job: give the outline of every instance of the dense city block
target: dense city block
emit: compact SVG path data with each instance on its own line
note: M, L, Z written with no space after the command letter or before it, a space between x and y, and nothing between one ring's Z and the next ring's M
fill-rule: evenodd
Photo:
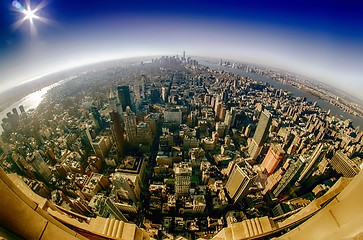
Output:
M211 238L218 234L226 234L229 228L238 227L249 237L267 234L281 235L303 220L292 220L296 213L323 196L335 184L339 185L358 174L362 166L363 145L363 133L348 120L340 119L303 98L295 97L288 91L217 68L207 67L184 55L180 57L162 57L135 64L121 63L93 71L84 71L76 77L49 90L43 102L35 109L14 108L2 122L3 129L1 147L2 168L8 173L16 173L36 193L52 202L64 213L74 212L80 222L99 216L137 225L154 238L165 239L181 236L188 239Z

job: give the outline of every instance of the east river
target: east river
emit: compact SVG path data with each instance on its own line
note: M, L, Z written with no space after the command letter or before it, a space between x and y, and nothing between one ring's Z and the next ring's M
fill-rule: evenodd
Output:
M330 110L332 115L339 117L340 119L344 118L343 120L347 119L351 119L355 127L359 125L362 130L363 126L363 119L348 113L333 105L309 93L303 91L293 86L284 84L262 75L255 73L247 72L241 69L233 68L221 65L218 64L217 60L198 60L200 64L208 67L212 69L219 69L236 74L241 76L248 77L257 81L263 82L267 83L277 89L282 89L290 92L296 97L301 97L301 98L305 97L310 102L317 102L321 109Z

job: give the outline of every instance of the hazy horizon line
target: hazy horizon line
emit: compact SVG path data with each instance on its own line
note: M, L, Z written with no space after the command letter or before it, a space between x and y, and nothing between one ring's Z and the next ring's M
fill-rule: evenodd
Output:
M85 63L76 64L72 66L68 66L60 69L43 73L29 79L24 80L17 85L4 90L0 90L0 96L17 88L19 88L26 84L37 81L50 76L56 74L84 67L122 60L129 60L133 59L144 58L164 57L174 57L178 56L181 57L183 52L180 52L180 54L159 54L143 55L120 57L116 57L106 58L99 60L90 61ZM301 77L307 80L322 84L339 91L343 94L348 95L355 98L363 103L363 99L344 90L339 89L335 86L319 80L315 78L309 77L301 73L297 73L292 71L288 69L284 69L280 67L275 67L264 64L251 61L247 60L239 60L232 57L230 58L215 56L187 55L192 58L199 58L214 59L217 61L221 59L224 61L235 62L233 63L252 65L278 71L283 71L290 74ZM276 80L271 79L275 82ZM5 103L0 105L5 105Z

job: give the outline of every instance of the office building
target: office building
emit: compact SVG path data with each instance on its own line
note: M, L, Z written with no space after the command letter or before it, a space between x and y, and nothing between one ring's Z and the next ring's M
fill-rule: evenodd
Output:
M111 112L110 113L110 117L112 122L112 126L113 136L114 136L117 148L117 149L121 154L123 153L125 141L124 136L124 128L122 124L122 120L121 116L118 112L114 111L113 111Z
M356 164L346 156L343 152L339 150L339 151L336 152L330 161L330 163L332 167L336 172L340 174L344 177L349 177L349 178L353 177L359 173L360 169L358 165Z
M113 143L111 137L106 136L102 136L100 137L96 137L92 142L92 147L96 156L103 160L104 160L107 154L110 150L112 146Z
M38 151L35 151L33 155L28 156L27 161L31 164L33 168L39 176L43 179L48 182L51 179L52 175L51 171L50 171L49 167L42 157Z
M273 196L278 197L281 193L287 189L288 189L288 186L292 186L298 178L303 168L306 163L303 159L300 158L296 160L291 160L290 164L289 166L284 174L276 187L273 191Z
M23 105L20 105L19 107L21 115L23 113L25 113L25 110Z
M136 117L135 115L131 110L129 106L127 109L126 107L126 112L123 113L124 124L124 128L127 136L127 140L132 143L134 143L137 139L137 130Z
M125 86L118 86L117 89L118 97L119 101L122 105L122 110L125 111L126 111L126 108L128 105L131 109L131 102L130 91L129 86L127 86L123 85Z
M231 107L231 109L226 111L225 118L224 117L224 122L226 126L226 130L228 133L230 129L233 125L234 126L236 120L237 110L233 107Z
M233 201L235 203L236 203L242 200L247 194L249 190L257 176L257 173L253 171L252 167L245 161L240 161L242 162L234 163L234 164L230 171L228 180L226 184L226 189L229 196Z
M283 158L285 153L285 152L279 144L272 144L269 149L261 165L261 168L269 175L274 172L274 171Z
M179 125L181 124L182 120L182 112L178 109L177 111L176 109L174 110L164 111L164 118L165 122L172 123Z
M271 122L271 114L268 110L264 110L261 114L255 133L251 142L250 143L248 151L250 156L253 160L256 160L258 156L267 137L269 129Z
M298 178L298 183L302 184L303 183L307 180L316 169L317 165L319 164L326 154L327 152L327 148L325 144L323 143L319 143L316 147L314 151L310 157L309 155L305 161L308 163L300 175L299 180ZM302 157L304 156L299 156Z
M183 162L181 163L175 164L174 168L175 180L175 192L177 197L185 195L187 195L189 192L191 181L192 172L192 168L190 163Z

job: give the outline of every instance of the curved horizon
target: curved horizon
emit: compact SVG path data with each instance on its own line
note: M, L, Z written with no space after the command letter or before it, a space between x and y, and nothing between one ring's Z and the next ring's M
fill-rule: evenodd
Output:
M235 3L231 0L224 3L210 2L208 6L204 3L176 2L170 5L165 5L161 2L139 4L135 3L110 1L106 4L90 1L87 5L79 3L65 3L61 1L51 1L38 14L52 20L47 24L34 20L38 35L31 39L27 23L14 31L10 24L19 17L12 13L5 17L7 21L1 25L4 38L0 43L0 70L2 77L0 84L2 90L10 89L39 76L87 64L121 58L140 57L154 55L175 55L185 50L188 55L220 58L253 63L289 71L335 87L362 100L363 83L360 81L363 71L360 65L363 59L360 53L363 49L362 27L356 22L363 17L358 15L360 5L352 3L318 3L308 2L295 5L281 0L276 6L267 3L263 6L251 3ZM11 11L9 4L3 3L5 11ZM41 2L33 0L34 5Z

